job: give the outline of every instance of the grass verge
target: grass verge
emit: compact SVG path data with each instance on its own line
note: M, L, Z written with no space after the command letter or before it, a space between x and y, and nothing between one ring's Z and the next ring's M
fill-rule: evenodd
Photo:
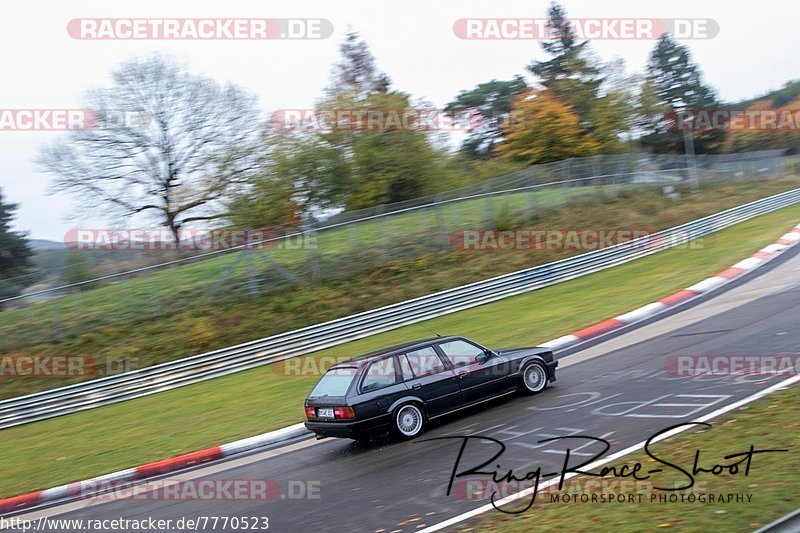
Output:
M752 443L757 449L789 449L787 453L762 454L754 456L751 470L745 478L742 471L735 475L725 472L717 476L698 474L695 487L688 491L679 491L677 495L705 495L706 502L662 501L658 498L665 492L645 490L641 501L604 503L551 501L551 495L562 496L570 491L540 494L534 507L518 516L491 512L457 526L457 531L614 531L619 533L664 530L676 530L688 532L727 531L753 531L798 508L800 460L800 420L797 416L797 405L800 400L800 386L775 393L712 421L710 429L692 429L654 445L657 455L691 470L696 449L701 451L701 457L720 459L726 455L749 450ZM738 503L708 503L708 494L751 494L752 500ZM637 452L608 466L634 465L638 461L646 468L654 461L642 452ZM668 486L683 486L687 478L679 474L674 480L661 478L658 482ZM571 480L577 488L588 479L578 477Z
M0 497L44 488L215 445L303 421L302 401L318 375L287 376L271 365L152 396L71 415L0 431ZM429 337L431 330L444 334L464 334L491 347L535 345L650 302L715 273L768 244L800 220L800 204L755 218L720 232L703 249L674 249L568 282L353 342L322 352L328 354L357 354L414 338Z

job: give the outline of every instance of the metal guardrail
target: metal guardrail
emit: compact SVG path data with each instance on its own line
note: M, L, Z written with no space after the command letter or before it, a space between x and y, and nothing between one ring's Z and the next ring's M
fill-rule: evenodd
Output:
M635 240L406 301L258 340L130 372L7 400L0 401L0 429L73 413L173 389L331 347L393 329L545 287L596 272L664 250L676 247L748 219L800 202L800 188L739 206Z

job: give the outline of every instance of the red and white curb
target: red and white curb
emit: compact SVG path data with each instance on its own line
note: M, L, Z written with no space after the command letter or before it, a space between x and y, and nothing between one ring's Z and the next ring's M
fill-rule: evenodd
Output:
M18 510L61 500L94 497L111 484L141 480L239 454L299 437L310 432L300 423L274 431L172 458L53 488L0 500L0 514L10 513ZM543 344L542 346L555 350L563 349L646 319L675 306L712 291L759 267L800 241L800 223L774 243L716 275L650 304Z
M305 435L309 431L300 423L270 432L168 459L139 466L81 481L74 482L69 484L0 500L0 514L9 513L26 508L56 501L88 498L97 495L108 487L114 484L141 480L239 454L282 442Z
M748 258L743 260L711 277L699 282L673 294L634 310L591 326L542 344L542 346L555 350L563 349L608 333L644 320L697 297L715 290L739 277L745 273L754 270L794 245L800 241L800 223L789 232L780 237L776 242L763 248Z

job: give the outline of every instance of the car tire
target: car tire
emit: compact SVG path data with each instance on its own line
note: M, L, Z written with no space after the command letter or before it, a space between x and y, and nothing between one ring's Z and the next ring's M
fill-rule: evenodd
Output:
M538 361L533 361L524 365L520 372L519 385L519 390L524 394L531 395L536 394L544 390L548 384L548 377L547 370L544 364Z
M397 407L392 414L392 429L394 434L402 440L407 440L412 439L420 435L424 430L426 423L426 418L424 410L418 403L408 402Z

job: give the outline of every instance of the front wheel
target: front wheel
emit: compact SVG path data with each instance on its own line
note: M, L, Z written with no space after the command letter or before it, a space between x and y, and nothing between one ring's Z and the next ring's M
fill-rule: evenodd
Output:
M393 415L393 430L396 435L405 440L414 438L423 432L425 424L425 416L423 410L417 405L413 403L407 403L396 409Z
M524 366L521 372L520 383L519 389L522 392L530 395L538 393L545 389L548 383L547 371L544 365L538 361L532 361Z

